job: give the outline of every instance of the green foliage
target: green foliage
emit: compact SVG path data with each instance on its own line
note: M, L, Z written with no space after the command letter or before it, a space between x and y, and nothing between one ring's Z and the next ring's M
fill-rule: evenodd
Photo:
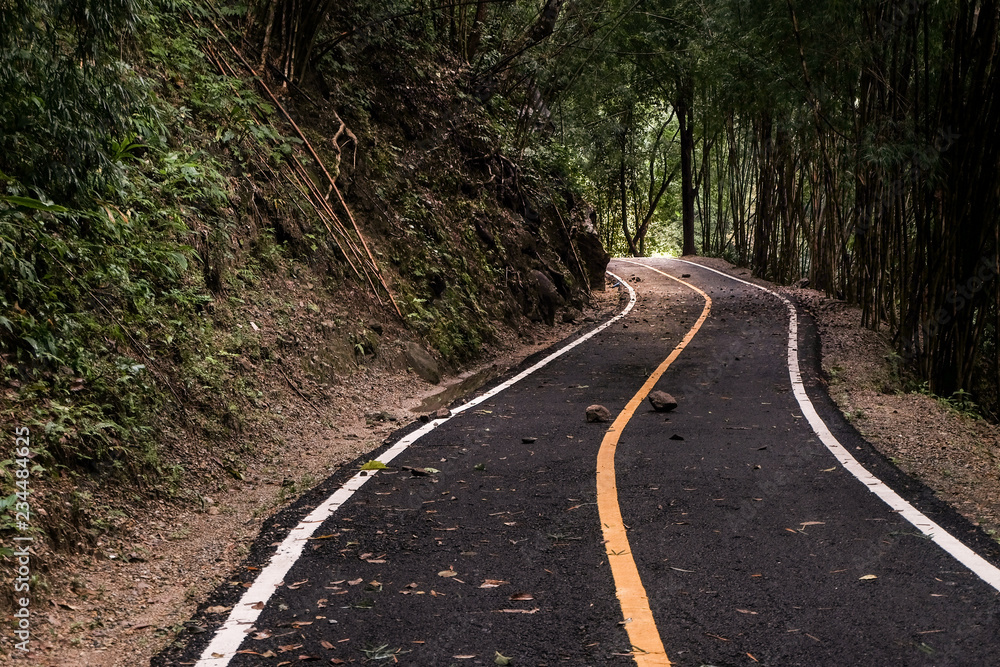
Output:
M126 213L107 201L94 209L68 209L24 194L24 186L9 177L2 183L9 194L0 199L0 336L4 353L3 379L21 384L21 400L31 402L44 398L33 417L44 429L59 463L130 459L117 450L128 440L146 441L143 415L158 405L145 359L156 351L150 337L181 335L181 320L200 299L181 281L189 263L190 249L170 239L171 229L156 224L156 220L133 209Z
M8 0L0 14L0 170L29 188L41 188L60 201L78 203L94 190L101 190L114 182L120 173L108 148L114 139L128 134L133 114L139 109L145 84L122 58L133 48L140 17L147 8L142 0L107 0L95 3L84 0Z
M150 480L162 478L152 425L165 405L176 403L178 394L163 358L199 369L212 356L204 351L215 332L200 313L211 298L196 268L205 264L189 244L193 236L185 221L206 225L201 235L210 239L229 238L231 221L223 212L232 205L227 158L246 159L245 150L263 147L283 153L288 142L253 115L270 110L242 82L213 73L195 41L200 31L185 25L165 6L118 0L85 10L82 2L17 3L26 12L19 20L3 12L0 40L0 84L8 93L0 101L0 131L0 305L0 381L17 389L16 415L38 434L38 453L47 466ZM200 123L230 121L209 146ZM204 385L219 390L222 373L206 368ZM165 82L156 96L137 68ZM38 19L44 11L66 19L59 25ZM136 66L123 64L127 55Z

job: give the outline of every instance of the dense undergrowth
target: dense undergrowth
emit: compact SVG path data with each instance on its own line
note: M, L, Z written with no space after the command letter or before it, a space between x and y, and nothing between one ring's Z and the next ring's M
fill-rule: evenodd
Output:
M279 90L279 97L303 130L301 139L244 68L221 34L240 44L226 17L240 12L192 2L115 0L92 12L79 0L17 3L20 14L0 17L0 291L0 415L6 434L18 426L30 428L34 479L63 497L33 524L56 548L85 549L103 528L86 506L95 487L120 485L124 502L177 493L188 476L188 462L169 446L180 434L208 443L213 459L234 478L255 446L246 429L261 413L262 375L275 361L268 344L240 314L250 300L265 308L282 329L273 342L305 375L333 384L344 368L293 342L304 319L315 329L327 314L311 301L298 308L281 289L315 276L327 300L366 292L405 337L423 340L453 367L473 359L502 327L516 328L524 317L552 317L547 307L583 305L592 273L572 243L587 231L586 210L566 180L566 160L547 148L517 159L503 144L506 123L516 123L516 109L498 97L486 108L468 92L467 72L406 29L384 27L330 49L314 79ZM295 161L305 165L317 190L322 180L318 157L328 167L370 240L372 258L392 290L402 318L396 318L387 293L349 258L349 238L335 234L304 185L297 190L289 176ZM356 366L379 358L381 326L361 317L326 321ZM0 454L0 505L9 510L17 502L13 459ZM531 274L544 273L557 293L550 294ZM0 532L13 530L13 516L2 513Z

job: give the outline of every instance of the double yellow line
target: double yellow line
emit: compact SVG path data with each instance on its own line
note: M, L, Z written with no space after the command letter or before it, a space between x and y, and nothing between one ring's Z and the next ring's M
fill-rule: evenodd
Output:
M649 377L616 418L603 439L597 458L597 503L604 536L606 549L635 661L639 667L668 667L672 664L666 654L650 608L648 599L631 552L618 498L614 458L621 433L629 421L663 374L693 338L710 314L712 300L704 291L685 281L643 264L624 260L629 263L654 271L695 291L706 300L701 315L677 346Z

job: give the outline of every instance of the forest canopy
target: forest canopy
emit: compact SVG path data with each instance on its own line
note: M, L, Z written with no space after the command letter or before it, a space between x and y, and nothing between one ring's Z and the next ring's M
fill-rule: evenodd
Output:
M616 254L697 253L716 255L752 268L757 276L787 284L807 278L811 286L861 306L866 326L889 330L898 366L911 369L930 391L945 396L971 392L990 415L997 416L1000 327L998 243L1000 236L1000 86L998 79L1000 3L988 1L935 2L922 0L805 2L790 0L523 0L491 3L484 0L431 9L425 2L408 5L416 12L428 10L428 29L468 65L471 88L487 104L497 91L521 107L521 123L509 141L520 149L557 151L589 193L606 246Z

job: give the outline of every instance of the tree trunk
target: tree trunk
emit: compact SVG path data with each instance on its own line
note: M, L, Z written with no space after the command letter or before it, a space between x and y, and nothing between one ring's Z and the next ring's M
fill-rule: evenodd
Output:
M693 83L689 77L685 77L678 86L678 98L675 105L680 127L681 157L682 187L682 207L683 255L697 255L694 232L695 224L694 218L696 190L694 184L694 172L693 168L694 152L694 128L692 103L693 91Z

